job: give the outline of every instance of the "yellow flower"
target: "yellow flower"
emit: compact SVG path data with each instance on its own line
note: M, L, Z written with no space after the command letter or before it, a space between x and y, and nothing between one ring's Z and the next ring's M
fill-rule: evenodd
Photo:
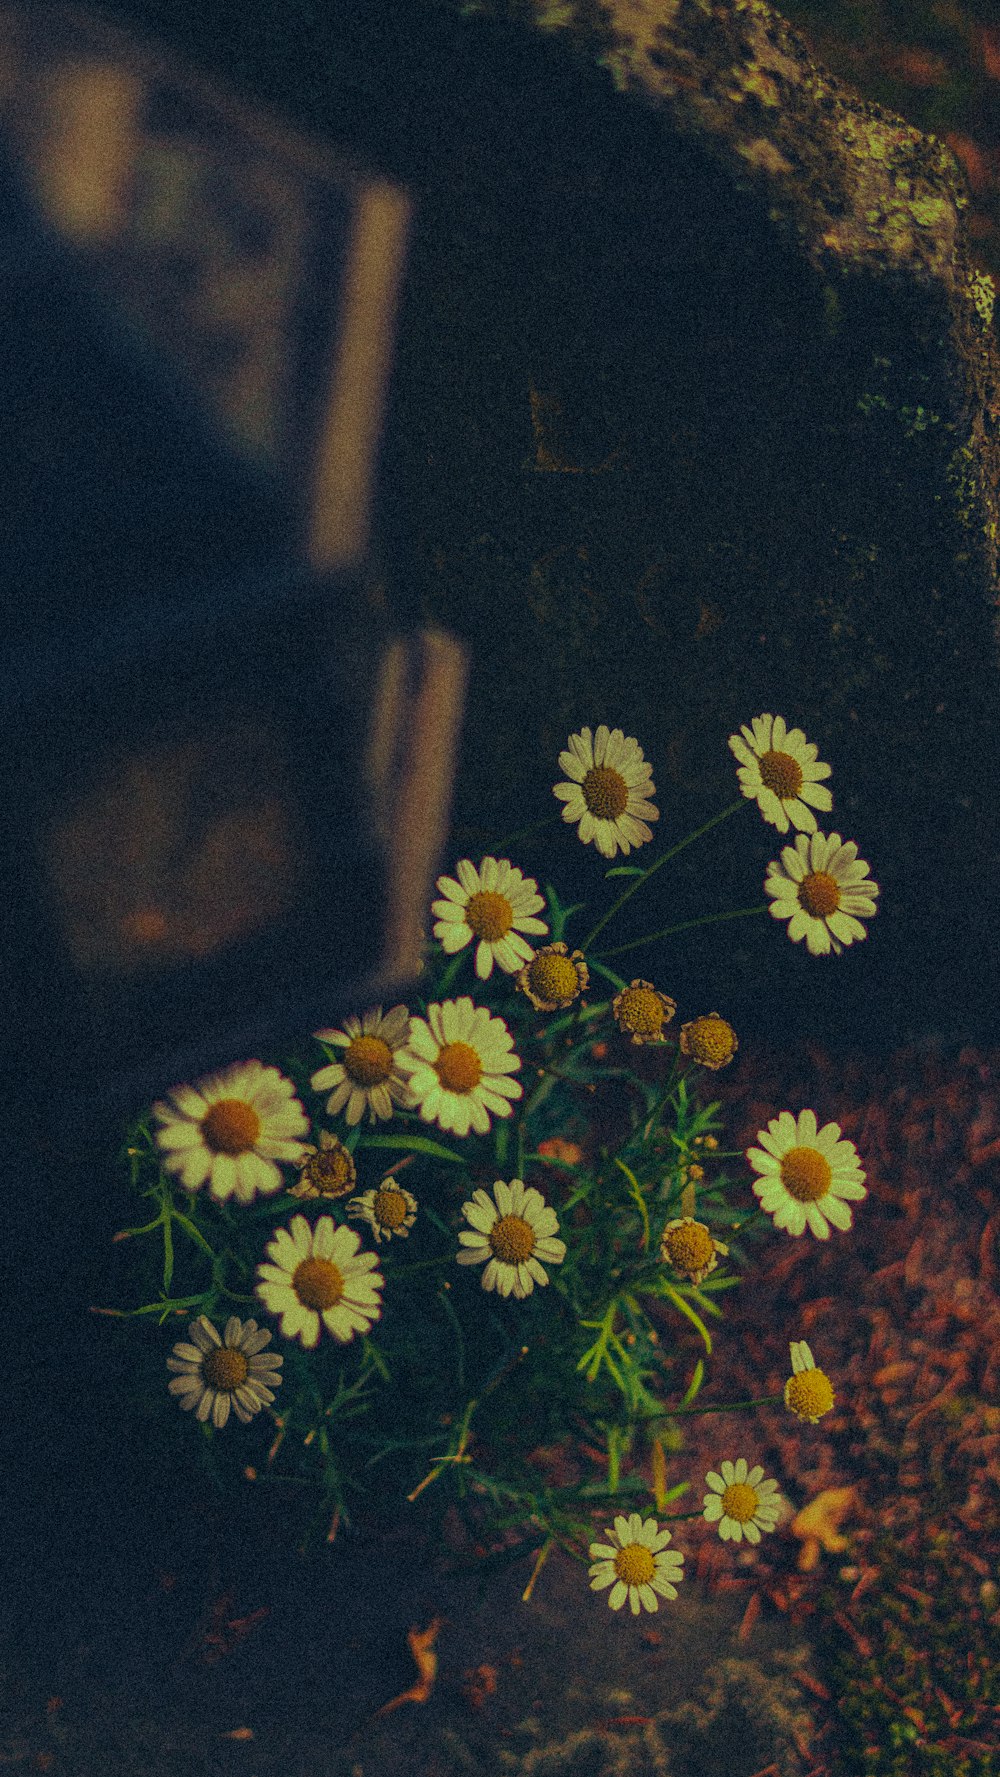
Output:
M472 1200L463 1204L462 1211L472 1230L460 1230L458 1238L466 1250L455 1255L458 1263L467 1265L488 1262L482 1278L482 1288L522 1299L532 1292L535 1282L545 1286L549 1280L540 1260L552 1265L563 1262L567 1249L563 1240L555 1238L559 1224L554 1210L546 1205L540 1191L514 1178L508 1183L498 1180L493 1187L493 1200L482 1187L474 1191Z
M398 1057L399 1066L407 1076L412 1097L424 1121L437 1121L440 1127L463 1138L471 1128L479 1135L489 1130L489 1115L510 1116L513 1100L523 1096L523 1084L508 1077L522 1065L519 1057L512 1053L513 1039L505 1022L465 997L429 1005L426 1019L412 1018L409 1045Z
M521 934L546 935L549 927L535 916L545 903L537 891L537 883L508 862L490 856L483 858L477 872L469 859L461 859L456 866L459 882L442 874L435 884L445 898L432 903L432 911L439 916L433 932L446 954L453 955L476 940L475 972L480 979L489 979L495 962L507 975L517 972L533 955L532 947Z
M784 1110L756 1137L763 1147L746 1149L747 1162L764 1177L752 1186L763 1210L773 1217L775 1226L799 1237L807 1226L817 1238L827 1239L831 1223L843 1232L851 1228L852 1213L845 1199L860 1200L868 1195L855 1144L841 1138L840 1124L831 1122L818 1131L815 1113L809 1108L796 1117Z
M626 988L618 992L612 1003L612 1011L619 1029L629 1035L632 1045L663 1042L665 1038L662 1026L672 1018L676 1010L676 1003L668 996L656 989L647 981L636 979Z
M832 795L818 780L831 776L831 766L817 762L817 749L798 727L787 731L783 717L763 714L752 719L751 727L741 726L742 739L734 734L727 743L741 765L738 771L742 794L749 799L755 799L765 820L785 834L790 824L806 832L815 832L817 825L813 807L828 813L832 807Z
M274 1069L254 1060L235 1065L199 1080L196 1086L177 1086L151 1107L161 1126L155 1136L165 1170L177 1174L182 1188L193 1192L207 1182L209 1194L221 1202L233 1196L238 1204L249 1204L257 1194L270 1195L282 1189L283 1181L277 1162L296 1163L302 1155L303 1143L297 1138L308 1131L308 1121L291 1082Z
M326 1103L327 1114L334 1116L346 1105L346 1121L352 1126L358 1123L367 1106L369 1121L388 1120L394 1115L394 1107L411 1108L407 1088L396 1064L396 1054L407 1042L410 1023L407 1007L400 1003L384 1015L381 1006L367 1010L360 1019L352 1015L344 1019L344 1029L323 1029L312 1033L318 1041L345 1048L342 1059L323 1067L311 1077L310 1086L315 1093L334 1087Z
M843 946L868 935L861 919L875 915L879 885L869 878L869 865L857 856L858 848L854 842L843 843L839 834L798 834L794 846L782 849L780 861L771 860L763 888L773 900L769 910L773 918L789 920L788 935L796 943L805 937L810 954L839 954Z
M569 955L567 946L562 940L540 948L531 960L521 969L516 978L516 986L531 1002L537 1011L550 1012L568 1006L588 988L589 972L581 951L576 950Z
M751 1544L760 1543L762 1531L770 1532L774 1530L781 1511L781 1501L776 1480L763 1480L763 1467L757 1466L749 1471L746 1459L740 1456L735 1465L725 1460L720 1466L721 1474L709 1472L704 1479L711 1490L703 1499L703 1516L707 1522L718 1523L720 1538L740 1542L744 1535Z
M718 1255L727 1256L728 1246L714 1238L707 1227L689 1215L669 1221L665 1226L660 1241L660 1257L671 1263L675 1270L696 1285L718 1265Z
M656 793L649 766L636 740L601 724L593 738L589 726L570 736L567 749L559 753L559 764L570 780L553 785L553 794L565 803L562 819L568 823L578 822L578 836L583 843L594 843L603 856L612 860L620 847L624 855L652 839L651 829L645 822L658 820L658 809L647 799Z
M665 1550L673 1536L667 1527L660 1529L654 1518L643 1521L638 1513L614 1518L614 1528L604 1531L609 1544L594 1543L588 1548L593 1563L589 1569L591 1590L612 1586L608 1601L611 1610L619 1610L628 1598L633 1617L640 1615L640 1605L650 1612L658 1610L660 1596L673 1600L678 1596L676 1583L682 1579L683 1553Z
M790 1343L790 1350L793 1375L785 1382L784 1401L787 1408L805 1421L814 1424L833 1407L835 1398L831 1384L823 1371L816 1368L809 1346L805 1341Z
M690 1056L704 1067L717 1070L729 1064L738 1048L738 1041L732 1026L715 1011L683 1024L680 1031L679 1046L682 1053Z

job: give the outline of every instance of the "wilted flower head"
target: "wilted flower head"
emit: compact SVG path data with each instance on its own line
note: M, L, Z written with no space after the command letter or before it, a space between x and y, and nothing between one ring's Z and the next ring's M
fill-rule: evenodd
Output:
M636 979L626 988L619 991L612 1002L612 1011L619 1029L628 1036L633 1045L664 1042L665 1038L662 1026L672 1018L676 1010L676 1003L645 980Z
M728 1255L728 1246L714 1238L706 1225L689 1216L669 1220L664 1228L660 1243L660 1257L672 1264L675 1270L694 1284L698 1284L717 1266L719 1257Z

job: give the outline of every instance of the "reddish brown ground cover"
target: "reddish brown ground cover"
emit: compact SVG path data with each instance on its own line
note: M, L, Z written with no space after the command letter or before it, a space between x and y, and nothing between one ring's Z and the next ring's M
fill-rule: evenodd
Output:
M747 1589L747 1627L764 1604L786 1611L828 1654L839 1694L816 1700L831 1750L845 1736L868 1770L1000 1770L1000 1691L997 1684L1000 1599L1000 1050L905 1050L884 1061L833 1058L816 1045L786 1054L746 1042L731 1068L702 1082L700 1097L722 1100L723 1147L745 1149L778 1111L813 1107L821 1124L834 1119L857 1147L867 1175L868 1197L855 1207L853 1230L822 1241L773 1231L756 1249L756 1264L725 1299L702 1401L751 1398L780 1392L790 1371L789 1341L805 1339L835 1388L835 1409L813 1426L799 1422L781 1406L748 1414L692 1416L677 1471L703 1473L727 1456L761 1462L797 1508L827 1490L853 1490L840 1529L849 1546L820 1552L782 1530L736 1556L718 1537L701 1542L696 1568L710 1587ZM888 1738L896 1762L877 1764L873 1748ZM693 1363L701 1344L693 1334L681 1340ZM740 1161L724 1163L738 1177Z

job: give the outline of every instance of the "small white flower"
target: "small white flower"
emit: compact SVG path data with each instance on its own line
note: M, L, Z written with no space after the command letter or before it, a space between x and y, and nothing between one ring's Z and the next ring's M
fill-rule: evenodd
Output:
M777 1480L762 1480L764 1469L758 1465L748 1472L746 1459L740 1456L735 1465L727 1460L720 1464L721 1474L710 1472L704 1477L711 1492L705 1496L703 1516L708 1523L718 1523L720 1538L741 1542L744 1535L751 1544L760 1543L762 1531L773 1532L781 1512L782 1506Z
M533 955L532 947L521 934L546 935L549 926L534 916L545 905L534 880L526 877L508 861L484 857L477 871L467 858L457 862L457 881L443 874L435 884L444 898L432 903L432 912L439 916L433 934L450 956L476 940L475 972L480 979L489 979L495 962L506 974L516 974Z
M612 1585L608 1601L610 1609L619 1610L628 1597L633 1616L639 1616L641 1604L649 1612L659 1608L658 1594L669 1599L678 1597L676 1583L682 1579L683 1553L665 1548L672 1539L668 1527L660 1530L655 1519L642 1520L638 1513L616 1516L613 1529L605 1530L609 1544L593 1543L588 1550L593 1562L589 1569L591 1590L599 1590Z
M342 1058L325 1066L311 1076L310 1086L316 1093L334 1087L326 1103L327 1114L336 1115L346 1104L346 1120L349 1125L357 1125L367 1107L369 1122L391 1119L395 1108L411 1108L405 1082L397 1067L397 1051L405 1045L409 1035L410 1021L407 1007L401 1003L384 1015L381 1006L370 1009L359 1018L352 1015L344 1019L344 1029L323 1029L313 1033L316 1040L345 1049Z
M265 1250L267 1261L257 1266L256 1294L270 1313L281 1316L280 1334L289 1340L298 1337L306 1350L316 1346L321 1324L343 1344L359 1333L366 1334L381 1314L380 1292L385 1280L376 1270L377 1254L359 1250L361 1242L357 1231L335 1224L331 1216L320 1216L312 1227L303 1215L296 1214L287 1228L279 1228Z
M457 1262L465 1265L488 1262L481 1281L484 1290L496 1289L502 1297L512 1293L521 1300L531 1292L535 1282L545 1286L549 1280L540 1260L552 1265L563 1262L567 1248L563 1241L555 1237L559 1224L554 1210L545 1204L542 1194L533 1187L527 1188L520 1179L494 1182L493 1200L482 1187L474 1191L472 1200L463 1204L462 1213L473 1229L459 1232L459 1240L467 1250L457 1253Z
M817 1238L828 1239L831 1223L843 1232L851 1228L852 1213L845 1199L860 1200L868 1195L855 1144L841 1137L840 1125L832 1121L818 1131L815 1113L807 1108L796 1117L784 1110L756 1136L762 1147L746 1149L747 1162L764 1176L752 1186L763 1210L773 1216L775 1226L799 1237L807 1226Z
M308 1120L292 1083L275 1069L252 1059L205 1077L194 1086L179 1085L151 1107L161 1126L154 1137L165 1169L178 1175L182 1187L193 1192L207 1182L210 1196L223 1201L232 1196L240 1204L250 1203L256 1194L269 1195L282 1189L283 1179L276 1161L296 1163L303 1155L303 1142L295 1138L308 1132Z
M769 911L774 918L789 920L788 935L794 943L804 939L812 955L839 953L843 947L868 935L861 919L874 915L880 886L869 878L869 864L857 858L858 848L854 842L843 843L838 832L827 835L797 833L794 846L782 849L780 860L770 861L763 889L773 899Z
M272 1391L282 1383L279 1371L284 1357L263 1350L273 1337L269 1329L260 1329L253 1318L243 1323L234 1315L228 1319L222 1337L204 1314L189 1324L190 1343L179 1341L166 1361L168 1369L176 1373L167 1386L170 1393L178 1396L183 1410L196 1409L196 1418L205 1422L210 1414L215 1428L225 1427L231 1407L241 1421L248 1424L255 1414L276 1398Z
M407 1075L410 1092L424 1122L436 1121L442 1129L464 1138L471 1128L479 1135L489 1130L490 1116L510 1116L513 1100L522 1097L523 1084L508 1077L522 1065L512 1050L513 1040L505 1021L465 997L429 1005L426 1019L412 1018L409 1044L397 1057L399 1068Z
M740 764L738 772L742 794L749 799L756 799L763 818L784 834L788 831L790 821L797 828L810 833L815 832L817 825L813 807L828 813L832 807L831 792L817 780L831 776L831 766L817 761L817 749L798 727L787 731L783 717L763 714L752 719L751 727L741 726L742 739L736 735L729 736L728 745Z
M578 836L583 843L594 843L598 851L608 859L614 858L619 848L625 856L653 837L647 822L659 819L658 811L649 798L656 794L650 767L637 741L616 728L612 731L602 724L593 738L589 726L569 737L567 749L559 753L559 764L570 780L553 785L553 794L565 803L562 819L568 823L578 822Z

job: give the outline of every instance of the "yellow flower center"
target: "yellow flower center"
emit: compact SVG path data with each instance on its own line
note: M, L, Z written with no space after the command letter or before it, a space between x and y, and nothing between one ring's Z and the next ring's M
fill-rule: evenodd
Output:
M791 799L797 796L802 786L803 776L800 766L792 756L784 752L771 750L760 757L759 766L762 783L781 799Z
M469 1044L459 1041L446 1044L442 1047L434 1064L434 1069L442 1086L447 1090L457 1093L465 1093L473 1090L482 1076L482 1063L476 1050Z
M820 871L808 874L799 885L798 896L800 903L807 913L821 919L836 910L840 904L840 890L835 878L826 872Z
M350 1153L342 1143L334 1147L321 1150L308 1158L302 1174L321 1194L335 1197L345 1194L356 1182L356 1168Z
M646 1545L633 1543L619 1550L614 1559L614 1566L618 1577L628 1585L640 1586L647 1583L656 1571L655 1561L652 1553Z
M534 1251L535 1236L530 1224L520 1216L509 1214L498 1219L490 1230L488 1238L496 1258L508 1263L519 1263Z
M244 1382L248 1373L247 1359L240 1350L226 1347L218 1347L206 1354L201 1363L202 1379L213 1389L220 1392L232 1392Z
M470 896L465 911L466 922L475 936L488 942L496 942L505 937L513 925L514 915L512 905L505 896L491 891L481 891Z
M752 1520L758 1505L758 1496L755 1489L746 1483L735 1483L727 1487L722 1497L723 1512L728 1517L742 1524Z
M408 1210L407 1201L402 1192L391 1186L383 1186L376 1191L373 1201L373 1208L376 1218L382 1226L393 1228L399 1227L405 1221Z
M678 1270L691 1271L700 1270L711 1262L715 1251L713 1240L707 1227L697 1222L692 1222L664 1232L663 1243L668 1258Z
M201 1129L205 1144L215 1152L234 1156L250 1151L261 1133L261 1122L255 1110L247 1102L237 1099L222 1099L215 1102L202 1120Z
M706 1016L694 1020L687 1033L689 1050L696 1060L717 1063L729 1059L735 1051L735 1037L731 1026L721 1018Z
M785 1403L788 1408L804 1419L817 1419L833 1408L834 1402L834 1393L828 1377L819 1369L813 1368L794 1374L787 1382L785 1392Z
M335 1305L343 1296L344 1286L342 1274L332 1262L320 1257L309 1257L297 1266L292 1279L292 1285L301 1303L305 1306L316 1311L323 1311Z
M348 1076L356 1085L369 1086L386 1080L392 1071L393 1057L390 1047L383 1039L372 1035L362 1035L353 1039L345 1051L342 1064Z
M536 955L529 967L529 980L534 993L543 1000L568 1002L576 997L580 990L576 967L568 957L558 953L547 952Z
M583 797L589 812L598 819L616 820L625 810L628 802L628 787L621 775L612 768L594 766L586 773L581 786Z
M621 993L617 1007L617 1015L619 1023L638 1035L654 1035L660 1032L662 1026L668 1015L667 1010L655 992L645 988L628 988Z
M832 1170L827 1160L818 1150L807 1147L792 1147L781 1159L780 1168L782 1182L790 1195L798 1202L810 1202L824 1196L830 1188Z

